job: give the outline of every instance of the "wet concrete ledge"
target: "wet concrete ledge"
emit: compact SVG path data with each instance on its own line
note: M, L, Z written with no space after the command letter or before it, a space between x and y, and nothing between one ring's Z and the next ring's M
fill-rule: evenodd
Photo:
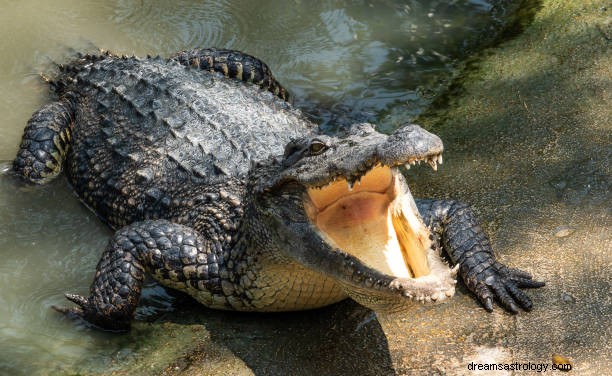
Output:
M612 56L610 52L611 28L609 2L592 0L577 1L545 0L530 26L519 36L485 52L467 65L444 105L421 116L418 121L441 136L446 145L445 162L438 174L418 170L413 177L417 197L454 197L472 204L490 235L500 261L527 270L548 283L543 289L528 291L535 304L533 312L510 315L498 308L490 315L462 288L450 303L430 308L418 307L397 317L380 317L378 322L371 312L349 301L322 310L280 315L247 315L210 311L188 303L162 323L138 323L125 342L138 341L131 353L118 356L107 372L117 375L157 374L168 375L273 375L282 374L319 375L384 375L391 374L446 375L488 374L467 369L471 363L551 363L552 354L560 354L572 360L574 370L569 374L592 375L607 374L612 366L611 346L610 247L610 102ZM509 375L513 372L494 372L498 375Z

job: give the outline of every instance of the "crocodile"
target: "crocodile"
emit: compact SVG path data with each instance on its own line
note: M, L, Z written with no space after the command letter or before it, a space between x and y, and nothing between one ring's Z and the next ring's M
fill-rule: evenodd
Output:
M413 199L402 171L424 161L435 170L442 161L443 144L440 138L417 125L407 124L388 134L379 133L371 123L353 124L340 134L330 135L292 105L290 93L281 86L263 61L239 51L200 48L179 52L169 58L118 56L107 52L79 56L68 64L60 65L50 82L52 101L42 106L28 121L13 167L14 173L31 183L44 184L64 172L80 200L115 231L99 261L89 295L65 294L76 306L54 308L106 331L128 331L147 275L167 287L187 293L204 305L215 309L270 312L310 309L325 306L349 297L375 311L403 311L413 304L442 303L454 295L458 274L487 311L492 311L494 300L511 313L532 309L532 301L522 289L544 286L525 272L497 262L488 238L469 206L455 200Z

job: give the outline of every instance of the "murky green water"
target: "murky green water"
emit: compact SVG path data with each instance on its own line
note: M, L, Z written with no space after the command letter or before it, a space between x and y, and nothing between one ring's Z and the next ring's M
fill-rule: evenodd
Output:
M179 50L199 46L215 46L239 49L259 57L268 63L280 81L294 93L298 104L332 131L342 124L358 120L374 121L387 129L414 117L429 103L436 92L450 77L453 63L481 41L489 38L502 21L503 9L494 7L487 0L407 1L172 1L87 1L65 0L58 1L0 0L0 160L11 160L16 152L24 125L32 112L46 100L47 92L37 73L50 70L51 61L65 62L75 50L107 49L117 53L168 55ZM119 361L122 355L134 351L130 344L134 338L95 332L70 322L49 308L53 305L64 305L63 292L86 293L98 258L110 234L109 230L77 202L63 178L45 187L25 186L5 176L0 176L0 374L52 374L67 370L109 370ZM140 318L146 319L159 310L171 310L172 298L153 286L146 290L148 304L139 311Z

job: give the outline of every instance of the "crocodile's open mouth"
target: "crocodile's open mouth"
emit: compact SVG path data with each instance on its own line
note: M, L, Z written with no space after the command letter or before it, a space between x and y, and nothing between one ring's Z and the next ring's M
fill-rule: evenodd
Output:
M392 278L391 289L402 290L404 295L423 302L432 302L445 300L454 293L454 276L456 271L451 270L432 247L430 232L421 219L412 196L398 167L383 166L379 164L370 169L355 184L349 184L345 178L337 178L326 186L318 188L309 188L305 207L309 218L329 244L353 256L366 266ZM435 170L437 162L442 160L438 156L428 160Z
M329 242L360 260L366 265L382 273L397 277L419 277L429 274L429 269L426 252L430 246L429 231L420 219L410 193L404 192L403 179L398 179L399 169L378 165L367 172L360 180L350 187L345 179L340 178L324 187L308 189L311 204L306 206L308 215L313 223L327 238Z

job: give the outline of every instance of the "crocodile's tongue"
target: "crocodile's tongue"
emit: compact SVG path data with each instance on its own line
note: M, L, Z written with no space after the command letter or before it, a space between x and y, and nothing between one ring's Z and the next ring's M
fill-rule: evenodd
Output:
M310 219L327 238L328 242L354 256L366 265L388 275L398 277L417 277L430 274L425 251L430 247L429 232L417 215L413 200L398 171L387 167L377 166L370 171L350 189L346 180L339 180L325 187L308 190L310 201L306 206Z

